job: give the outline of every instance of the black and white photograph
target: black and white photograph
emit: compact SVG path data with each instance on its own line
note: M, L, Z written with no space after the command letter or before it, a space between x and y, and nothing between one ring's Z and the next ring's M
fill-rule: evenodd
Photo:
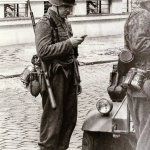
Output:
M150 0L0 0L0 150L150 150Z

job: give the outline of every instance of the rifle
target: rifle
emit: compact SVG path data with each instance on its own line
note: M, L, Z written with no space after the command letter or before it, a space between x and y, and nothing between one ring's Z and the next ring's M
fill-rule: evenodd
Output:
M41 63L41 67L44 74L44 76L46 83L48 94L48 98L49 98L52 109L56 109L56 104L53 93L51 87L48 77L48 73L46 65L41 59L42 58L39 58ZM31 7L30 0L26 1L28 2L29 10L30 10L30 14L32 22L32 24L34 32L35 34L35 26L36 26L34 17Z

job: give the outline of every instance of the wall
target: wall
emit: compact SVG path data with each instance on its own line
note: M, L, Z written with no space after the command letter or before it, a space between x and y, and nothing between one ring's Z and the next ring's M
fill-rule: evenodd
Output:
M124 24L126 19L128 15L109 15L105 16L92 16L71 18L69 19L71 22L74 34L75 35L79 35L86 34L90 37L94 37L105 36L112 35L123 34L124 28Z
M87 13L86 1L78 1L77 5L75 5L73 12L74 15L86 15Z
M88 17L90 16L72 17L68 19L71 21L71 22L74 34L74 35L78 35L86 34L90 37L106 36L111 35L123 34L123 31L124 23L127 17L127 15L111 15L107 16L94 16ZM22 20L16 21L12 20L0 22L0 36L1 34L0 46L15 44L32 43L34 42L34 34L30 19L26 20Z
M69 18L71 22L74 34L75 35L79 35L86 34L90 37L106 36L111 35L123 34L123 29L125 21L127 17L127 15L121 15L122 8L121 4L122 0L112 0L111 11L111 13L120 13L120 15L115 14L115 15L110 14L106 15L95 15L87 16L86 13L86 0L77 0L77 4L74 9L73 12L73 16ZM33 43L34 41L34 34L30 18L19 18L13 19L8 18L6 19L0 19L0 33L1 37L0 42L0 46L5 45L17 44L28 43ZM35 17L37 18L41 17L44 13L44 1L40 0L30 0L31 2L31 6ZM3 18L4 13L3 4L7 1L5 0L1 0L0 3L0 18ZM16 0L22 2L26 0ZM117 7L120 6L119 10ZM8 0L11 1L15 1L13 0Z
M34 42L34 34L30 18L30 11L28 14L29 18L5 18L4 20L4 4L7 3L24 3L27 1L25 0L1 0L0 3L0 36L1 34L0 42L0 46L5 45L17 44L28 43ZM44 12L44 1L40 0L30 0L31 5L32 9L33 12L35 17L39 17L43 16Z
M39 17L41 17L43 15L44 11L44 1L40 0L30 0L31 8L32 6L32 11L34 12L34 16ZM4 4L10 4L21 3L19 4L23 3L26 3L27 0L0 0L0 18L4 18Z
M110 8L110 13L122 13L122 0L112 0ZM119 6L119 7L118 8L118 6Z
M32 10L34 14L35 17L39 17L43 16L44 12L44 1L34 1L32 0L31 3Z
M34 42L34 34L33 29L31 25L31 20L26 20L12 21L14 20L10 21L11 20L7 21L3 21L3 23L1 20L0 25L0 46L7 45L16 44L29 43Z

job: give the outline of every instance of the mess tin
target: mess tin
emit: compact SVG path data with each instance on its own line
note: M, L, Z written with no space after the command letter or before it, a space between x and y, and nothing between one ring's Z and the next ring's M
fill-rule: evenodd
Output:
M118 73L121 75L126 75L126 74L132 66L134 58L134 56L132 52L128 50L124 49L126 50L121 51L118 56L119 57L118 62Z

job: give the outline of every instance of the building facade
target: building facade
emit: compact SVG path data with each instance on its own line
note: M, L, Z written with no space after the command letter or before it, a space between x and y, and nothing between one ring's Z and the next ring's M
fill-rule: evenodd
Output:
M74 35L86 34L90 37L95 37L112 35L123 34L124 23L129 13L132 9L133 1L131 0L76 0L77 4L74 9L72 15L69 16L69 21L70 19L73 29ZM34 42L34 34L30 17L30 11L26 0L0 0L0 36L1 34L0 46L4 45L19 44L26 43L30 43ZM50 5L48 1L38 0L30 0L31 5L34 16L36 21L45 13Z

